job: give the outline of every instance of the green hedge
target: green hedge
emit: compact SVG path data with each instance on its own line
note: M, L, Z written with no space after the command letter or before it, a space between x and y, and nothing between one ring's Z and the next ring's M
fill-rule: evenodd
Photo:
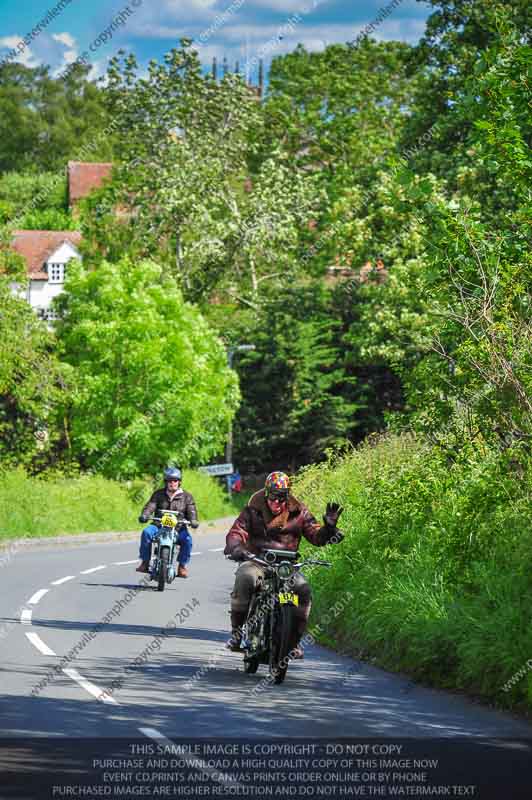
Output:
M347 537L341 545L326 547L326 557L334 562L333 568L313 575L314 599L313 624L329 619L322 640L394 670L406 671L431 685L463 689L509 707L532 706L532 669L525 663L532 658L532 580L530 576L532 545L530 526L532 471L528 462L484 450L472 451L459 463L448 461L441 453L409 437L389 437L325 464L304 469L296 483L296 492L318 513L328 499L337 499L346 507L340 523ZM354 596L340 615L330 611L347 590ZM513 685L503 688L514 677Z
M148 482L126 485L97 476L83 476L75 478L49 478L45 480L29 476L21 468L0 473L0 539L36 537L103 531L131 531L139 528L138 516L152 489ZM185 471L183 486L193 493L197 502L200 521L234 515L246 501L246 496L229 500L221 484L206 475L191 471Z

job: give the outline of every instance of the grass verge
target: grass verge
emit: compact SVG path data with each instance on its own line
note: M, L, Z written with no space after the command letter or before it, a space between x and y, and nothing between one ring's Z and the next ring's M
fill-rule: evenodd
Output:
M0 542L7 539L40 537L91 532L140 530L138 518L141 509L150 497L151 486L146 482L128 486L99 476L82 476L78 478L62 478L43 480L29 476L21 469L0 473ZM200 521L235 515L246 502L248 495L243 494L230 499L220 484L206 475L191 471L185 471L183 486L195 496Z

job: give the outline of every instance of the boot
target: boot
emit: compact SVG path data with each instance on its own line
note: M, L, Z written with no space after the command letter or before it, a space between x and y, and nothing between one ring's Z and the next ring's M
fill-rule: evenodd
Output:
M302 660L304 657L304 650L299 644L300 641L307 627L307 619L296 617L295 622L295 626L292 637L290 651L293 660Z
M149 563L148 561L141 561L140 565L136 568L136 571L142 573L148 573Z
M239 611L231 610L231 620L232 634L226 645L229 650L236 652L241 650L242 631L242 627L246 620L247 616L247 611Z
M182 578L187 578L188 576L188 571L186 567L182 565L178 565L177 577Z

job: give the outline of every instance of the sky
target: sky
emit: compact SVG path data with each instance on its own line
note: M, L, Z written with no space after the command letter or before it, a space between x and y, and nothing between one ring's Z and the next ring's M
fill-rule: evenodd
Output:
M152 58L159 60L184 37L192 38L205 68L210 68L214 55L220 65L226 57L230 70L239 63L240 70L256 83L259 56L263 58L266 71L272 58L291 51L301 42L310 51L321 51L329 44L354 40L366 27L381 17L371 34L378 40L398 40L415 43L423 32L430 5L420 0L0 0L0 61L14 49L18 52L9 59L31 66L49 63L55 75L83 54L92 67L91 78L104 74L108 60L120 48L134 52L143 66ZM58 12L53 18L46 14L54 9ZM23 41L29 33L32 40ZM42 30L35 29L40 22Z

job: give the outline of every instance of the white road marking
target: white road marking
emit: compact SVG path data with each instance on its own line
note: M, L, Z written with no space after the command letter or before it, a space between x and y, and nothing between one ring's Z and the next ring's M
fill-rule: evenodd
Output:
M22 609L21 613L20 620L22 624L30 624L31 626L32 620L32 610L28 609Z
M155 740L166 740L165 736L156 730L151 728L139 728L139 731L144 735Z
M192 552L191 555L198 555L202 554L202 551L195 551L197 552Z
M63 673L79 684L80 686L97 699L105 703L119 705L116 699L109 695L94 684L84 678L74 669L62 669Z
M222 547L221 548L209 549L209 552L219 552L224 550L226 548Z
M85 575L86 574L90 574L103 569L108 565L100 565L96 567L81 571L80 575L81 574Z
M43 596L49 592L49 589L43 589L38 591L28 600L28 604L33 605L34 605L38 604L40 600Z
M114 562L114 565L118 565L120 566L125 565L129 565L137 563L137 561L140 559L135 559L135 560L116 562Z
M75 578L75 576L67 576L65 577L52 582L52 585L56 586L62 584Z
M44 655L50 656L54 656L57 654L47 646L40 638L37 633L31 632L25 634L31 643Z
M233 782L230 778L229 775L225 774L218 769L208 766L207 762L202 761L197 755L189 755L179 752L179 758L192 764L194 768L211 777L212 781L220 782L225 786L229 785L228 783L229 779L231 787L235 786L243 789L245 785ZM145 736L163 744L166 747L171 748L175 746L173 741L155 729L151 728L139 728L138 730Z

